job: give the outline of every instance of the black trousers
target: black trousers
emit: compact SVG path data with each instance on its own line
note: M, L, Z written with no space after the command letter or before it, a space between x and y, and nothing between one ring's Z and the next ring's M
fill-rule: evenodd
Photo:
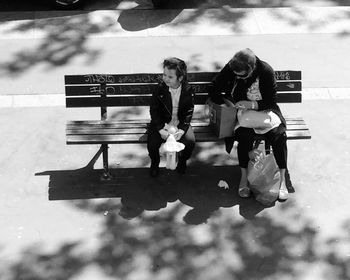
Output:
M282 123L280 126L273 129L263 135L267 141L271 144L273 151L274 156L277 164L280 169L287 169L287 138L284 125ZM243 168L247 168L249 159L248 153L253 149L254 140L254 136L257 135L252 128L239 127L235 132L234 140L238 141L237 152L238 156L239 166Z
M148 130L147 149L152 162L152 164L158 165L160 161L160 156L159 151L160 145L166 141L161 138L161 137L159 133L154 127L150 126ZM187 160L191 157L195 144L195 136L193 130L191 126L190 125L187 131L184 135L183 135L179 141L180 142L184 144L185 146L184 150L180 151L179 154L179 161L186 160Z

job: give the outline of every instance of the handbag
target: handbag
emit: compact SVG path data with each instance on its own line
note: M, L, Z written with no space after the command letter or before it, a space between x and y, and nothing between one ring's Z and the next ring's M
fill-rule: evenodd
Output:
M218 138L232 137L237 120L236 115L238 110L234 106L230 101L226 100L224 104L217 104L208 98L207 105L209 108L208 112L209 116L209 126Z
M275 160L273 153L267 155L263 152L256 149L251 152L249 152L255 156L248 162L247 178L248 176L249 187L255 195L257 201L261 203L266 206L271 204L277 199L279 194L280 179L280 174L279 169Z
M269 114L271 112L261 111L249 110L244 110L240 109L237 113L237 118L240 126L250 128L271 128L273 127L273 123L271 122L272 118Z

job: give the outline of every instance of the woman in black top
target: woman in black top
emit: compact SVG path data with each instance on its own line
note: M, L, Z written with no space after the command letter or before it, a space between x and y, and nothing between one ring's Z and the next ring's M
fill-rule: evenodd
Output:
M261 60L249 49L243 49L235 54L233 58L229 61L215 78L209 93L209 97L216 103L223 104L225 98L229 100L238 108L242 110L249 110L264 111L270 114L275 121L275 125L268 131L259 131L253 128L239 127L235 130L234 136L225 139L227 153L231 151L234 141L238 142L237 150L239 163L241 170L241 178L239 186L239 194L242 198L250 196L250 189L248 188L247 169L249 158L248 154L253 148L254 137L257 133L265 136L267 140L271 143L276 162L280 170L281 180L279 195L279 199L284 200L288 199L288 191L285 184L285 171L287 167L286 123L279 107L276 102L276 81L274 71L269 64Z

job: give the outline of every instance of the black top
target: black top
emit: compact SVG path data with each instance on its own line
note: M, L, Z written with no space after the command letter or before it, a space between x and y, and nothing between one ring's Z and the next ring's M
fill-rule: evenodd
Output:
M151 103L150 108L151 121L150 125L156 128L158 131L164 127L165 123L169 123L172 118L172 103L171 94L167 85L162 81L152 95ZM186 83L182 85L181 92L179 100L178 109L178 119L179 121L178 128L187 131L191 121L193 115L194 105L194 93L191 87Z

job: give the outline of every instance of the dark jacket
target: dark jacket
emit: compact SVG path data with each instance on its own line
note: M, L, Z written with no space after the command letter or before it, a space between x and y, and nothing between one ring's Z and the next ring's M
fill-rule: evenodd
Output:
M223 102L223 96L235 103L242 100L247 100L247 90L255 81L258 76L259 78L259 88L262 96L262 100L257 101L259 111L269 109L276 113L280 118L285 127L287 125L279 107L276 102L276 91L277 87L274 70L272 68L269 64L257 58L256 67L251 76L245 80L238 78L227 63L215 78L211 87L209 90L209 96L215 103L222 104ZM234 88L233 95L232 92L233 87Z
M150 126L158 130L158 131L164 127L165 123L170 123L172 116L172 103L171 94L169 91L169 87L162 81L157 87L152 96L150 108L151 121ZM181 92L179 100L178 111L178 119L179 121L178 128L183 130L187 132L193 115L194 105L194 93L192 89L189 85L185 83L182 86Z

